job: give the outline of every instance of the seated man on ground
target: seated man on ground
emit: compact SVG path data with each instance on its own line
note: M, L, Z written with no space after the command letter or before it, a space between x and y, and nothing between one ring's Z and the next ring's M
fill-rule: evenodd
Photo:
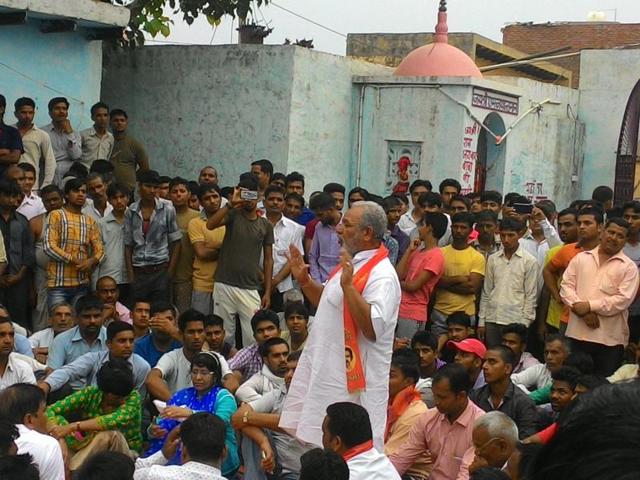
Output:
M220 316L213 314L205 316L205 338L210 351L216 352L220 354L228 361L238 352L229 342L225 341L226 333L224 329L224 321Z
M284 316L288 330L281 333L281 337L286 340L289 345L291 351L300 351L303 349L309 334L309 311L302 301L287 301L284 307Z
M516 365L513 372L515 374L519 373L532 366L539 365L540 362L532 355L529 352L525 351L527 343L527 328L524 324L518 323L513 323L502 327L502 344L510 348L516 356Z
M449 341L447 345L456 351L454 362L463 366L469 376L471 384L471 390L476 390L482 387L486 384L484 373L482 368L486 352L486 348L483 343L476 339L468 338L459 342Z
M104 303L94 295L87 295L78 299L75 306L76 312L76 326L56 336L49 348L47 365L54 370L70 363L86 353L106 350L106 329L103 325L102 312Z
M243 402L248 403L257 400L267 393L274 390L282 389L285 385L284 378L287 371L287 358L290 352L287 342L279 337L273 337L264 342L260 348L260 354L263 361L263 365L260 371L256 373L237 389L235 393L236 398L239 403Z
M249 403L242 404L232 419L234 427L246 437L242 444L245 463L245 476L254 480L267 479L265 472L272 469L278 471L281 479L297 478L300 474L300 457L313 446L299 442L296 438L284 432L278 427L281 412L285 399L287 390L293 377L301 352L295 351L289 354L287 358L287 371L285 375L285 387L268 392L260 398Z
M504 470L508 461L516 450L519 440L518 429L514 421L505 414L499 411L491 411L482 416L475 422L472 436L475 453L475 457L473 462L469 467L469 472L472 474L482 468L488 467Z
M12 323L8 317L0 316L0 391L16 383L27 383L36 384L35 377L31 366L26 362L16 357L15 352L13 354L15 333Z
M511 382L511 375L515 362L515 355L511 349L503 345L496 345L486 351L483 368L486 385L471 392L469 397L475 404L486 412L497 410L503 412L516 423L521 438L526 438L538 430L538 414L534 402L520 389Z
M436 401L436 408L430 409L422 415L413 427L406 442L389 458L401 476L418 458L426 452L430 454L433 462L432 478L453 479L461 479L468 478L468 468L474 457L474 452L472 440L473 422L486 413L469 400L468 394L470 385L469 377L464 367L458 364L449 364L438 370L433 379L433 390Z
M400 476L387 457L374 448L371 425L368 413L362 406L348 402L339 402L328 406L322 426L323 435L322 440L324 448L331 449L342 456L349 468L350 474L350 480L400 480Z
M222 474L232 478L240 465L235 432L231 426L231 418L237 409L236 403L232 394L222 387L222 383L219 355L213 352L200 352L192 359L190 372L193 386L177 391L166 404L166 408L160 409L160 415L150 427L148 432L151 444L145 456L152 455L161 450L167 439L168 433L178 426L181 421L197 412L207 412L213 414L222 419L227 427L226 440L227 455L222 465ZM179 454L175 458L169 459L171 464L179 464Z
M427 407L421 399L420 393L416 388L416 383L419 378L418 358L412 350L406 348L395 351L391 359L389 386L389 405L387 413L387 426L385 436L384 453L389 456L398 451L407 439L414 424L418 421L419 417L427 411ZM431 472L431 459L429 454L425 451L417 461L407 470L407 474L413 479L427 479Z
M260 346L267 340L271 338L280 336L280 321L277 313L271 310L258 310L253 316L251 320L251 326L253 333L255 343L242 348L236 354L229 362L229 366L240 383L244 382L256 373L260 371L263 365L262 357L260 353Z
M40 480L60 480L65 478L65 469L61 447L58 441L47 434L46 400L43 392L37 387L31 384L19 383L9 387L0 394L0 417L16 425L20 435L15 441L18 448L18 454L27 453L31 455L40 472Z
M227 452L225 443L227 428L223 420L207 412L200 412L192 415L183 422L180 427L173 430L169 435L162 450L150 457L137 459L134 480L155 480L173 478L182 478L216 480L225 480L221 473L221 466ZM175 455L179 445L182 446L181 458L182 465L165 466Z
M46 364L47 362L49 348L55 337L59 334L71 329L74 325L74 314L71 305L65 302L56 305L50 310L49 319L49 327L32 334L28 339L33 350L34 357L40 362Z
M94 453L106 450L118 451L128 454L141 451L142 444L141 427L141 402L140 395L134 387L133 376L129 365L124 359L113 359L102 365L97 376L97 386L90 386L78 391L48 407L46 412L49 420L50 434L56 438L65 440L70 452L69 469L73 471L80 468L85 459Z
M432 378L436 371L445 365L446 363L437 357L437 347L438 341L435 335L430 332L424 331L419 331L413 337L411 341L411 347L418 357L419 361L420 377L416 384L416 388L420 393L423 402L431 409L435 406L432 389Z
M79 388L73 390L78 390L87 386L97 384L97 375L102 365L111 360L118 358L127 361L133 373L134 388L144 396L143 388L150 369L149 364L141 357L133 352L134 339L133 326L123 321L115 320L110 323L107 328L107 350L99 352L90 352L83 355L71 363L56 370L38 384L46 393L55 392L68 383L79 384Z
M152 369L156 366L160 358L166 353L178 349L182 346L182 335L179 330L176 320L176 315L174 307L168 301L160 301L151 303L149 324L150 328L150 332L135 340L134 352L146 360Z
M301 467L299 480L349 480L349 469L346 463L342 457L332 450L316 448L305 453L300 459Z
M545 340L544 359L546 364L540 364L534 365L512 376L512 381L527 393L551 385L551 374L563 365L567 357L571 352L571 342L569 338L559 334L553 334L548 336Z
M191 363L196 355L201 352L204 344L205 336L204 329L205 315L193 309L188 309L179 316L178 324L183 340L183 347L173 350L163 355L147 377L146 384L148 390L152 398L167 402L177 391L193 386L191 375ZM223 383L227 389L233 392L237 387L228 385L228 381L234 381L233 375L224 357L216 352L212 352L220 361Z
M532 443L547 444L554 437L557 432L559 418L566 412L571 404L577 397L576 387L581 374L579 370L568 366L563 366L552 374L553 382L551 388L551 403L552 409L557 420L548 427L529 437L524 440L525 443Z

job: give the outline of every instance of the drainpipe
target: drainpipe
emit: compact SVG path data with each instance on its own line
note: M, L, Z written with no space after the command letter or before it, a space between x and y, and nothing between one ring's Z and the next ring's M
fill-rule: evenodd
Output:
M358 127L357 147L356 178L356 186L360 187L361 177L362 155L363 129L363 109L364 103L365 93L367 86L366 84L362 84L360 95L359 104Z

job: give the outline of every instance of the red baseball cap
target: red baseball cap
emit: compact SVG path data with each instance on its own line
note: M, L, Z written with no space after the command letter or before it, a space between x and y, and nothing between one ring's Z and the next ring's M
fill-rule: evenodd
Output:
M483 360L486 352L486 348L484 344L480 341L476 339L471 338L467 338L459 342L451 341L447 341L447 346L468 353L472 353Z

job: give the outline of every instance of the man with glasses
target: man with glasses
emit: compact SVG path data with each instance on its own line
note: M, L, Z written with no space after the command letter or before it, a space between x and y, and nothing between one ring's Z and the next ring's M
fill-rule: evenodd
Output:
M475 457L473 463L468 467L471 474L477 470L484 467L496 468L502 470L506 470L507 462L514 452L518 443L518 429L514 421L502 412L494 411L481 416L475 423L472 435L473 444L475 451Z

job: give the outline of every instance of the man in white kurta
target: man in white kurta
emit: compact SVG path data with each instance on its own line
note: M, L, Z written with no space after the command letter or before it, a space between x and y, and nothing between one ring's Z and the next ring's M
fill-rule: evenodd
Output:
M293 247L291 260L292 272L313 304L320 300L314 322L287 395L280 421L280 427L305 442L322 445L322 422L327 408L331 403L347 401L362 405L371 417L374 446L382 452L388 397L388 378L401 292L396 272L388 258L383 259L372 270L361 296L370 308L370 324L373 328L374 336L364 334L362 328L358 329L358 342L366 383L366 390L349 394L347 390L343 309L344 291L342 275L339 271L325 283L324 288L308 278L308 269L300 267L302 262L300 252ZM354 273L364 266L375 254L386 229L386 217L382 208L372 202L358 202L346 213L339 231L346 251L341 258L342 268Z

